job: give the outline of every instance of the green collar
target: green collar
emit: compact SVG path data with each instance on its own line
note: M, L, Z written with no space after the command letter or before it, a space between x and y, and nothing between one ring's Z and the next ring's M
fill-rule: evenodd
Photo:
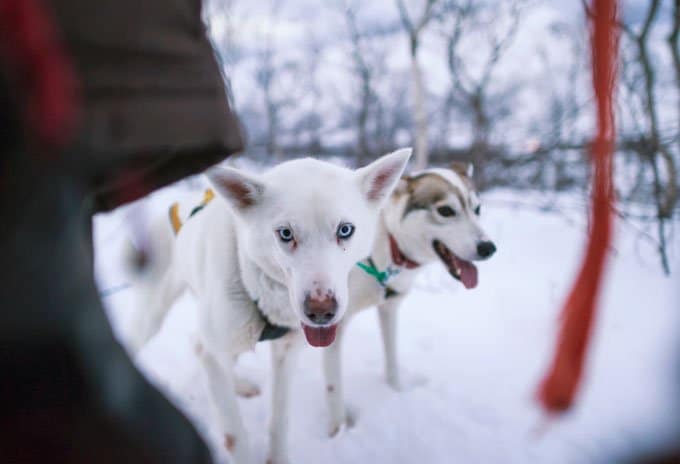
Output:
M389 279L396 275L400 273L400 269L389 266L384 271L380 271L376 266L374 262L370 256L367 260L367 264L363 262L356 262L357 266L361 268L365 272L376 280L381 287L386 287Z

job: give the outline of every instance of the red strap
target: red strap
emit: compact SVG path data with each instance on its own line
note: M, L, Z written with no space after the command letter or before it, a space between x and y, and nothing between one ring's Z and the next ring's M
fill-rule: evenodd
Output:
M412 269L416 268L420 266L420 264L406 257L401 251L397 243L392 234L388 234L390 244L390 248L392 260L395 265L405 267L408 269Z
M58 34L46 10L39 0L1 0L0 5L0 65L4 65L10 78L22 91L21 105L25 124L30 133L30 141L37 139L44 145L54 147L62 146L70 140L75 130L75 117L77 112L75 75L58 39Z
M560 412L568 409L571 405L581 380L585 356L588 346L606 259L611 239L613 194L612 183L612 155L615 135L614 116L612 108L612 97L616 74L618 39L616 24L617 9L615 0L592 0L593 17L591 39L593 82L597 106L597 134L592 146L593 185L591 197L592 211L591 226L585 259L564 306L555 355L549 370L539 387L538 398L543 407L551 412Z

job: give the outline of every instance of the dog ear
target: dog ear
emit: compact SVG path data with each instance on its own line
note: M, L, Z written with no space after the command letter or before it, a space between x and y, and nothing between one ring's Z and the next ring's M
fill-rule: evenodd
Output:
M472 178L474 171L474 167L472 163L467 162L455 161L450 162L450 169L462 176L468 178Z
M206 174L218 193L223 197L237 210L247 210L258 204L262 200L264 191L264 185L253 177L233 168L224 168L216 167L209 170Z
M409 193L411 188L411 184L412 180L408 175L402 175L398 181L393 191L396 195L403 195Z
M383 156L372 163L356 171L360 181L360 187L363 193L369 202L376 203L380 203L390 195L403 172L411 155L412 148L404 148Z

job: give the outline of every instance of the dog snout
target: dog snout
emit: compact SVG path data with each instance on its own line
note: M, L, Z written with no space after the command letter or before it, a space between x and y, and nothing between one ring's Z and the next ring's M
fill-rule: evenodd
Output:
M478 255L482 258L488 258L494 254L496 250L495 244L491 241L482 241L477 244L477 251Z
M336 315L338 304L335 296L331 294L327 294L322 297L308 294L304 301L304 315L312 322L320 325L329 323Z

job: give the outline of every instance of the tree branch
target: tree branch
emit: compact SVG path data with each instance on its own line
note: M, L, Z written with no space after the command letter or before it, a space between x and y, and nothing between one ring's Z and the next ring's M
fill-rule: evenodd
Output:
M678 96L678 109L677 120L680 120L680 52L679 48L680 28L680 0L675 0L674 9L673 22L672 27L667 39L674 67L676 89Z
M505 35L499 39L494 37L492 50L485 65L479 84L479 88L482 89L486 87L491 76L493 69L500 60L503 53L509 46L517 32L520 19L520 8L514 3L511 12L511 23Z

